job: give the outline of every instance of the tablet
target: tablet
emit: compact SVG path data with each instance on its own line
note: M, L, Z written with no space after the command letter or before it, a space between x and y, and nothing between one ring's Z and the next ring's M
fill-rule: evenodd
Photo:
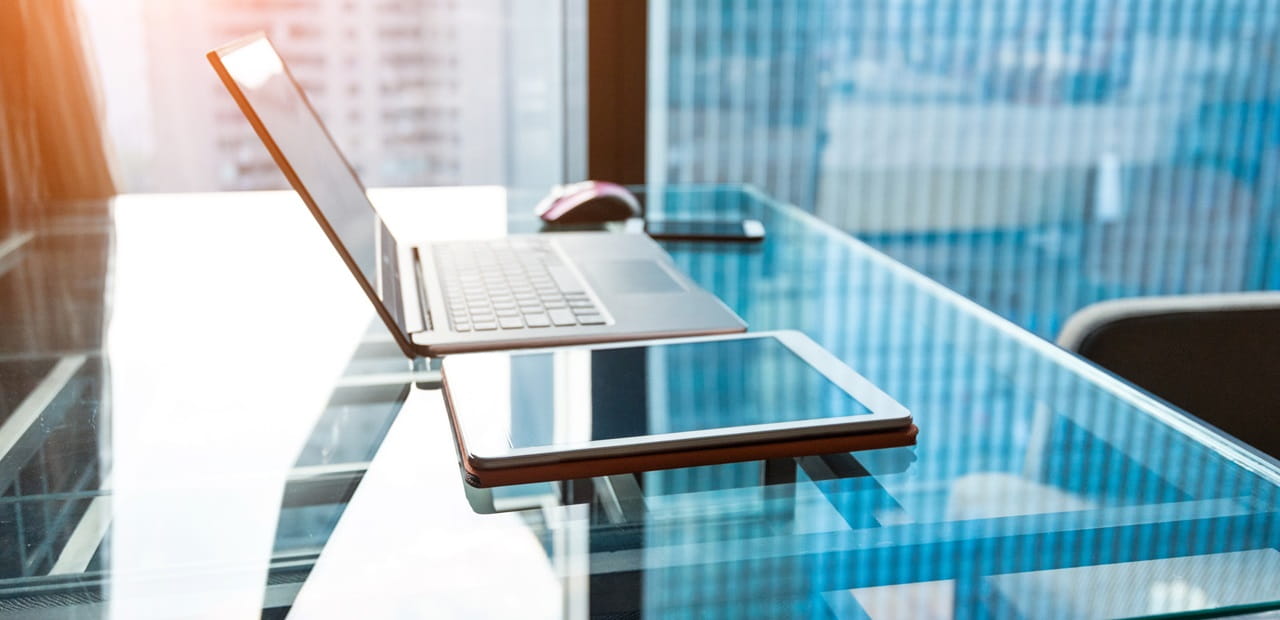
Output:
M605 475L627 470L668 468L722 462L827 453L914 443L914 430L908 410L799 331L779 331L553 349L455 355L443 358L442 371L446 401L468 481L478 486Z

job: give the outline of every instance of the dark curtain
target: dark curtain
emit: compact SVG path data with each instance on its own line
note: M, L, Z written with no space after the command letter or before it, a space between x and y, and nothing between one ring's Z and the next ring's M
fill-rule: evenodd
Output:
M115 194L102 128L100 104L74 0L0 0L0 219L0 233L12 229L45 210L56 209L59 202L83 199L101 199Z

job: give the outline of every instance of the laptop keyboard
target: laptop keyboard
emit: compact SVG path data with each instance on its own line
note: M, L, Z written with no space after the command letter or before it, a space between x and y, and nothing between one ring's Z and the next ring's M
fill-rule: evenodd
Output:
M583 282L564 263L546 240L535 238L520 238L490 241L437 244L432 246L436 269L440 277L451 329L458 332L533 329L607 324L599 306L591 299Z

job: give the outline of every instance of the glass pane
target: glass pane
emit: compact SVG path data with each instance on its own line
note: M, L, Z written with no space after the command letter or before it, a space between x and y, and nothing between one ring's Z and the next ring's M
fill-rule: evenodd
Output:
M1042 336L1054 337L1068 315L1090 302L1117 297L1280 288L1280 194L1276 192L1280 153L1280 4L1229 0L1150 2L971 2L963 0L829 0L799 3L724 1L710 3L652 2L650 177L667 182L745 182L816 214Z
M117 152L123 192L154 192L285 188L287 184L204 58L209 49L262 29L273 40L366 186L496 184L545 188L562 180L563 18L560 0L534 2L430 0L359 2L351 0L193 0L122 0L118 2L80 1L98 60L106 102L108 129Z
M920 431L916 446L647 472L483 490L464 482L449 413L432 375L410 367L313 231L288 193L122 196L90 217L49 218L0 279L9 327L0 348L0 557L0 611L126 617L236 609L221 615L380 617L770 617L805 618L1046 616L1097 617L1276 609L1280 604L1280 468L807 215L752 190L723 186L670 191L663 208L699 218L735 213L761 219L769 233L759 244L668 243L676 264L759 330L799 329L909 408ZM680 377L715 398L734 376L733 364L681 363ZM280 260L307 276L287 295L252 304L245 291L275 291L280 273L260 266ZM526 231L540 224L522 203L507 213L510 230ZM454 188L388 191L427 201ZM222 251L231 237L243 240L237 253ZM180 340L196 324L199 337Z

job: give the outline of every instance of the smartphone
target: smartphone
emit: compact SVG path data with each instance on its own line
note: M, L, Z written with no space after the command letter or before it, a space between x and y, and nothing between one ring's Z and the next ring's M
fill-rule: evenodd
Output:
M645 232L654 239L665 240L756 242L763 240L765 233L763 224L755 219L735 220L677 220L658 220L645 222Z

